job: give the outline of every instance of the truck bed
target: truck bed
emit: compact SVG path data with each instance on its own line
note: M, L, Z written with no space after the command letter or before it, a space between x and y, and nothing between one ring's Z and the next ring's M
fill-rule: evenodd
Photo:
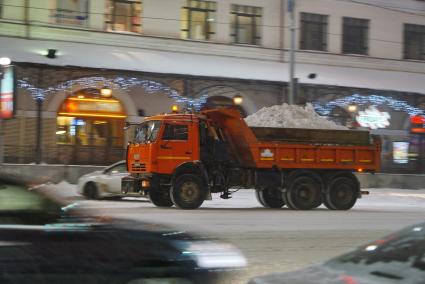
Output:
M379 138L372 136L366 131L338 130L297 129L287 128L249 127L237 111L233 109L219 109L204 112L223 132L234 158L241 167L252 168L305 169L322 169L364 171L374 172L380 170L380 152L381 146Z
M285 128L257 127L250 127L256 137L260 141L270 141L294 143L322 144L325 145L352 145L365 146L370 145L370 139L369 132L365 131L345 130L335 130L313 129Z

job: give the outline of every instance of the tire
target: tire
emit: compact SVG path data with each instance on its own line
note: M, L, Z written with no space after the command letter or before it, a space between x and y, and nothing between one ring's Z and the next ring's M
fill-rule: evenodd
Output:
M283 201L281 191L277 188L271 187L267 187L262 190L256 190L256 195L257 199L261 205L262 205L266 208L280 208L284 206L285 202Z
M204 186L202 180L198 176L191 174L184 174L177 178L173 186L171 187L170 192L171 199L173 203L177 208L184 209L196 209L200 207L204 201L207 195L207 191Z
M336 210L348 210L352 208L355 204L357 200L360 188L359 187L359 183L355 177L345 176L337 176L330 181L327 192L325 196L325 204L329 209Z
M88 182L84 187L83 192L84 196L88 199L94 200L99 198L98 188L94 182Z
M171 199L170 195L170 191L165 189L156 189L158 190L149 191L149 198L152 204L153 203L155 206L160 207L169 207L173 206L173 202Z
M283 198L287 203L288 207L292 209L303 210L308 210L313 209L321 205L322 200L321 195L322 187L320 182L312 176L306 174L302 174L295 177L289 181L288 188L284 194Z

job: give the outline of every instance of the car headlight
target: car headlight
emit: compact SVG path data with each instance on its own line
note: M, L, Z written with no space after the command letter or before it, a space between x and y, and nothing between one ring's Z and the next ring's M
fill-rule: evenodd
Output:
M246 266L247 262L245 258L241 252L234 246L230 244L223 243L212 241L194 241L192 242L185 242L184 251L183 249L182 254L187 255L193 257L199 267L212 269L213 268L241 268Z

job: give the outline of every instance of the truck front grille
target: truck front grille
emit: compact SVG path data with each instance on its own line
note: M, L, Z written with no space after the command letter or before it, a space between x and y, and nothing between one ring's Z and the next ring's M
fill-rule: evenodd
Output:
M143 163L133 163L132 166L132 171L146 171L146 165Z

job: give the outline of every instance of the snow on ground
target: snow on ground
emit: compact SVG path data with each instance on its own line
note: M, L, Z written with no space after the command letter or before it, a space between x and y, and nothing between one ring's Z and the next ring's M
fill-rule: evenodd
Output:
M356 210L373 210L384 211L389 209L394 211L405 212L414 212L416 211L425 212L425 189L421 190L391 189L385 188L374 189L370 188L370 195L365 196L357 202L353 209ZM41 186L44 193L48 195L65 201L68 203L75 201L84 204L84 207L93 208L105 206L109 208L128 208L141 206L139 202L145 203L149 201L145 198L126 197L121 201L112 201L104 200L104 202L86 200L78 193L75 185L63 181L57 184L45 184ZM232 194L233 198L229 200L224 200L220 198L220 194L212 194L213 200L204 202L201 208L220 208L225 209L260 208L262 207L255 198L255 191L251 189L242 189Z
M311 104L308 104L304 107L293 105L283 104L269 107L264 107L255 113L245 118L245 120L249 126L258 127L269 127L292 128L326 129L334 129L345 130L348 128L336 124L318 115Z

